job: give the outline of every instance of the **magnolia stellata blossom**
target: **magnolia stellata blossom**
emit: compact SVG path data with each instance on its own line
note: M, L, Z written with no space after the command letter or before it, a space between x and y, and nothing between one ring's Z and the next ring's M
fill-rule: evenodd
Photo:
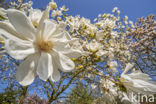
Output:
M54 20L48 20L50 7L47 7L40 20L39 23L36 28L34 26L29 17L26 16L23 12L13 9L11 9L7 10L8 20L9 18L10 23L4 22L0 22L0 33L1 33L7 37L6 41L5 42L5 47L7 51L13 58L18 59L25 59L23 63L21 63L17 69L16 76L17 81L22 85L25 86L31 84L34 80L36 75L38 75L41 80L47 81L45 80L50 79L53 81L58 81L60 77L60 70L64 72L68 72L73 70L75 66L73 61L68 57L68 55L73 54L77 55L77 57L81 55L79 54L74 54L80 52L73 49L71 49L69 43L74 40L70 37L70 36L65 30L65 29L61 24L57 24Z
M68 7L67 9L65 5L64 5L59 9L63 12L65 12L69 10Z
M101 30L97 31L96 35L96 39L99 41L105 40L104 39L104 38L107 34L104 30Z
M96 41L97 40L93 40L86 45L87 49L91 51L92 53L92 51L97 53L95 54L98 56L102 56L105 52L103 49L103 48L102 44ZM97 51L98 52L96 52L96 51Z
M62 16L62 12L59 10L53 10L52 15L51 13L52 17L61 16Z
M88 35L94 36L94 35L97 31L97 27L95 25L91 24L91 21L90 20L83 17L80 19L80 24L85 33L90 34ZM83 34L84 34L84 33L83 32Z
M37 24L38 25L41 18L43 14L43 12L41 10L37 9L31 9L29 13L29 17L35 28L36 26L37 28Z
M102 82L102 84L105 89L109 89L109 93L113 94L113 96L117 96L118 95L117 92L117 87L114 85L116 84L111 81L106 79L102 79L101 84Z
M57 7L56 1L55 3L54 0L51 0L50 4L49 2L51 9L56 9Z
M68 20L66 20L70 27L70 30L69 31L73 32L74 30L78 30L80 26L80 16L72 17L73 16L69 16L65 18Z
M108 62L109 69L114 72L115 71L116 73L118 65L116 61L110 61L112 62Z
M119 37L118 33L115 31L111 31L111 37L114 39Z
M126 88L127 89L131 91L137 92L143 94L155 94L156 92L156 83L152 81L153 80L149 77L150 76L146 74L139 71L134 71L129 74L126 73L134 66L131 64L127 64L127 65L124 72L121 74L121 76L120 80L122 83Z
M106 18L106 19L99 21L98 24L99 24L101 28L105 29L109 29L107 28L112 29L116 28L116 21L112 19Z
M113 13L118 10L118 7L114 7L112 11Z

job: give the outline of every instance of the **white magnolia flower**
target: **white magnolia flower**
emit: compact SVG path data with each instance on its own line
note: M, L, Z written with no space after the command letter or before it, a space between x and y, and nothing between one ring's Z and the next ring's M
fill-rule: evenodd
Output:
M72 32L75 30L78 30L80 26L80 16L75 16L77 17L68 16L70 17L66 17L67 21L67 23L68 23L70 27L69 31Z
M102 99L103 97L106 102L107 103L101 103L104 104L116 104L116 99L119 99L119 96L123 93L120 93L120 91L118 87L119 86L115 86L117 85L113 82L111 81L114 79L103 79L99 82L101 83L101 88L104 89L103 93L104 92L102 96Z
M63 12L65 12L69 10L68 7L67 9L65 5L64 5L59 9Z
M120 80L126 88L127 89L130 91L132 91L142 94L155 94L156 92L156 83L152 81L153 80L149 77L150 76L146 74L139 71L133 71L133 72L129 74L127 72L134 66L131 64L127 64L127 65L124 72L121 74L121 76Z
M17 80L21 85L25 86L31 84L34 80L36 75L38 75L40 79L44 80L45 82L48 78L54 81L58 81L60 77L60 73L59 70L63 71L64 72L68 72L73 70L75 66L73 62L67 55L74 54L78 51L76 51L70 50L70 46L68 43L74 40L70 39L69 41L70 36L61 25L58 24L54 21L48 19L49 12L50 8L48 7L42 16L36 29L34 27L30 19L25 14L20 11L13 9L11 9L7 10L7 12L8 18L11 24L6 23L4 22L0 22L0 33L1 33L7 37L6 41L5 42L5 47L8 52L13 58L18 59L25 59L23 63L19 65L16 75Z
M111 31L111 35L113 39L118 38L119 37L118 32L114 31Z
M117 11L118 9L118 7L114 7L112 11L113 13Z
M115 31L111 31L111 33L107 32L103 30L100 30L96 32L96 38L99 42L100 41L104 40L104 36L105 37L109 34L110 34L112 39L118 38L119 36L117 32Z
M83 17L80 19L80 24L81 26L87 34L93 34L94 35L97 31L98 30L96 26L90 23L92 22L88 19Z
M56 1L55 3L54 0L51 0L50 4L49 2L51 9L56 9L57 7Z
M109 58L109 61L113 61L115 56L114 55L114 48L110 47L108 47L107 50L104 50L103 55L104 56Z
M59 10L53 10L52 15L51 13L52 17L61 16L62 16L62 12Z
M118 96L117 91L118 90L115 84L116 83L114 83L111 81L107 79L104 79L100 82L102 82L103 86L105 89L109 89L109 93L110 93L114 96Z
M116 72L117 70L118 65L116 61L112 61L108 63L109 67L109 68L111 71Z
M104 30L101 30L97 31L96 35L96 39L99 41L102 41L107 34Z
M96 52L96 55L101 56L105 54L105 51L103 50L103 47L102 44L98 42L96 40L93 40L86 45L87 49L90 50L91 52ZM96 51L97 51L97 52Z
M128 16L125 16L124 19L124 21L127 21L128 20Z
M80 44L79 40L75 40L75 41L70 43L70 48L74 51L76 51L75 54L70 54L69 56L73 58L75 58L81 55L87 55L87 52L84 51L82 47L84 47Z
M106 18L106 19L99 21L98 24L100 24L101 28L105 29L109 28L112 29L116 28L116 21L112 20L113 19Z
M43 12L41 10L37 9L31 9L29 13L29 17L32 22L35 28L36 26L37 28L37 24L38 25L43 14Z

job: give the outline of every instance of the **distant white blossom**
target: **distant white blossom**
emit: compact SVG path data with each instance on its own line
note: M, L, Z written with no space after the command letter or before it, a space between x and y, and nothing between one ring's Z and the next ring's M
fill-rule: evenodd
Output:
M59 10L53 10L52 15L51 13L52 17L61 16L62 16L62 12Z
M134 66L131 64L127 64L127 65L124 71L121 75L120 81L121 81L124 86L125 86L127 90L136 92L142 94L155 94L156 92L156 83L152 81L153 80L149 77L150 76L146 74L139 71L134 71L128 74L128 71Z
M103 49L103 48L102 44L97 42L96 40L93 40L86 45L87 49L91 51L92 52L98 51L96 53L96 55L101 56L105 53Z
M113 71L114 72L115 71L116 73L118 65L116 61L112 61L108 63L109 67L109 69Z

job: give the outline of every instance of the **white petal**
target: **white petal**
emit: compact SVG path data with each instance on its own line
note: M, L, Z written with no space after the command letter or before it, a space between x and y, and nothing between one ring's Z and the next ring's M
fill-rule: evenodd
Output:
M0 15L5 16L6 14L6 10L4 8L0 7Z
M63 52L69 52L70 48L70 47L67 43L63 42L62 43L59 39L58 42L56 39L55 41L51 41L54 42L54 46L53 47L56 51Z
M42 52L41 55L41 57L40 57L37 69L37 73L39 76L39 78L45 81L50 77L53 71L53 69L52 58L50 54Z
M47 20L44 21L43 28L43 33L42 34L45 40L48 40L49 38L50 35L51 37L51 34L55 31L56 27L56 23L53 22L47 19Z
M125 74L134 66L130 63L128 63L125 68L123 73L121 74Z
M49 13L50 7L48 6L44 12L39 22L39 25L37 26L38 34L42 29L44 20L49 18Z
M82 56L82 52L80 50L76 50L72 49L71 50L64 52L62 52L62 53L71 58L77 58L81 56Z
M24 37L28 38L26 39L31 39L32 40L34 38L35 30L32 24L32 23L28 17L22 12L18 10L13 9L9 9L7 12L9 20L11 23L15 28L18 33L24 35Z
M29 85L34 81L36 74L37 61L39 56L37 55L39 54L33 54L35 55L30 55L22 64L21 63L17 69L16 76L17 81L22 85L25 86Z
M55 21L52 22L56 24L57 24L55 31L54 30L53 35L52 33L50 39L55 38L63 38L64 40L64 38L68 40L71 40L71 37L69 33L65 30L65 26L64 25L66 24L62 23L59 23L59 24Z
M96 39L99 40L103 40L105 33L104 35L104 31L98 31L96 35Z
M31 43L28 41L22 41L24 42L11 40L10 39L6 39L5 43L5 47L10 56L11 56L16 59L19 59L20 60L25 58L29 55L35 53L35 49L32 47L32 43Z
M62 39L71 40L71 38L68 32L65 31L61 29L57 29L59 28L57 26L56 29L51 36L51 38L55 38L60 39L61 38Z
M77 38L74 38L69 40L66 35L66 32L61 32L61 33L50 36L52 37L48 40L51 40L53 42L55 47L62 45L61 46L63 45L64 46L77 40Z
M31 11L30 9L30 13L29 16L32 22L36 21L38 24L43 14L43 12L41 10L37 9L32 9Z
M55 52L57 51L53 52L53 56L55 57L55 61L57 64L59 69L63 71L64 72L68 72L72 71L75 67L75 65L73 61L68 57L59 52Z
M60 73L58 69L57 64L53 62L53 71L51 77L50 75L50 80L54 81L55 82L59 80L61 76L60 77Z
M14 27L8 22L0 22L0 33L4 35L6 37L12 39L16 39L17 41L18 37L20 39L26 40L26 38L15 31Z
M65 38L63 39L54 40L54 47L53 48L57 51L63 53L65 55L66 55L71 58L77 58L81 56L82 54L82 52L81 51L77 49L76 51L76 49L72 49L68 43L72 42L73 41L75 40L66 40Z
M152 81L152 77L151 79L148 74L142 73L142 72L138 70L136 71L135 71L130 74L127 75L134 79L141 79L145 81Z

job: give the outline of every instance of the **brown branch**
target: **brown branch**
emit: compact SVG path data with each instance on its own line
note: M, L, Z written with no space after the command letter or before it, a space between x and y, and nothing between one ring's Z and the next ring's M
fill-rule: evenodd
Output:
M19 98L20 102L20 104L23 104L24 103L24 99L27 93L27 90L29 86L24 86L26 87L22 87L23 91L21 97Z
M48 104L50 104L55 100L56 100L58 96L62 93L69 87L76 76L85 70L85 68L75 73L74 74L71 79L66 86L61 89L54 97L53 95L55 94L52 95L48 102L50 103Z

